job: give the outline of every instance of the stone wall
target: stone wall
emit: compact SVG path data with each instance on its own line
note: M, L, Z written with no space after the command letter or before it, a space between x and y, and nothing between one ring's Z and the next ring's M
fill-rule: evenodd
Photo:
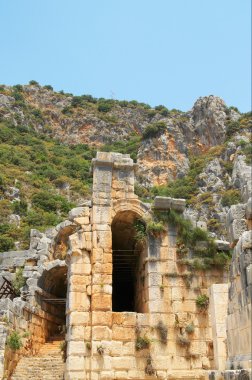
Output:
M21 296L13 301L7 300L8 307L2 307L0 314L8 317L14 327L22 331L31 330L31 348L35 350L63 324L64 315L57 313L54 306L46 303L45 298L66 297L67 356L65 380L99 380L192 379L205 379L216 374L211 370L224 368L225 356L225 322L226 272L215 269L207 271L190 271L177 257L177 232L175 227L168 225L165 231L155 236L149 236L141 243L134 240L134 223L139 220L146 223L152 219L154 210L168 211L172 209L182 213L185 206L185 200L157 197L152 205L141 202L134 193L134 179L135 165L129 156L116 153L98 153L93 162L93 192L92 201L70 211L68 220L44 233L32 230L30 250L20 252L9 252L1 255L0 274L13 281L17 267L23 267L26 284L21 290ZM235 250L232 266L232 278L229 293L229 320L241 317L243 325L228 321L228 334L229 362L239 363L232 353L235 335L249 326L242 311L250 308L247 295L250 291L251 273L248 259L250 250L247 227L249 218L240 213L249 213L249 206L242 205L230 209L232 224L229 228ZM116 265L115 252L128 252L137 258L132 276L132 284L128 281L121 290L120 298L134 298L134 302L120 311L116 309L114 296L119 286L115 279ZM196 299L201 295L210 296L210 307L197 308ZM0 353L2 357L6 331L3 326L0 338ZM65 274L67 277L67 295L62 290ZM240 344L237 352L240 360L244 347ZM243 233L241 243L237 241L239 232ZM220 247L226 247L227 243L219 240ZM126 265L128 271L132 269L127 258ZM238 303L241 307L234 318ZM9 354L5 350L5 358L8 362ZM232 285L236 290L232 294Z
M99 153L93 163L94 174L92 207L83 207L76 210L74 222L79 218L81 229L70 237L70 247L68 258L67 348L66 380L137 379L205 379L208 375L208 370L214 367L214 361L211 320L207 309L198 309L195 301L199 294L209 294L208 289L214 283L224 282L223 272L216 270L190 273L181 265L177 265L176 248L176 229L170 226L166 231L155 238L149 238L143 255L140 261L139 274L141 278L144 312L128 311L117 312L113 310L112 298L113 286L113 246L112 225L117 217L121 223L125 223L125 215L138 218L147 221L151 218L152 212L150 205L142 203L134 193L134 165L129 156L112 153ZM173 208L182 212L186 203L182 200L173 200L169 198L159 198L155 200L154 207L165 210Z
M252 286L252 231L247 231L251 226L252 213L251 210L251 198L247 204L236 205L231 207L230 213L228 221L230 228L232 241L235 246L230 271L230 276L229 297L227 323L228 369L235 369L240 368L247 369L251 368L251 308Z
M0 380L4 377L8 378L15 368L17 363L23 355L36 355L42 345L50 336L50 332L55 330L60 322L57 318L41 310L36 310L30 306L28 302L22 301L19 297L12 300L8 299L1 299L0 302L1 319L0 328ZM15 351L11 350L6 343L8 338L14 331L18 333L22 342L22 349Z

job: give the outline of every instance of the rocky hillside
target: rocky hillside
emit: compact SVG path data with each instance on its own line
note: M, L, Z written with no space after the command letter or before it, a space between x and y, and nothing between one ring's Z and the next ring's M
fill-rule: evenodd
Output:
M69 94L54 92L51 86L41 86L32 80L28 86L0 86L0 158L0 218L0 251L27 245L28 230L33 227L43 229L58 222L73 205L80 204L90 196L91 177L89 172L90 162L96 150L108 150L131 154L138 164L138 170L136 191L140 197L149 201L156 195L162 195L187 198L188 206L185 214L196 224L208 229L218 237L225 237L226 233L225 225L227 212L231 205L248 199L251 153L250 142L251 114L242 114L234 107L227 107L222 99L214 96L199 98L190 111L169 110L161 105L153 108L143 103L94 98L90 95L76 96Z

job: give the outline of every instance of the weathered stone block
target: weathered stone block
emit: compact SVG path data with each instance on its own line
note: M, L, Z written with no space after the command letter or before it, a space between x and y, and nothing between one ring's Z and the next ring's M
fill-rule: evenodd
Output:
M98 341L105 340L111 340L112 334L111 329L109 327L105 326L94 326L92 330L92 339L95 340L100 340Z
M219 240L215 240L215 244L216 244L218 250L225 251L231 250L230 249L230 243L227 241Z
M247 265L246 271L246 275L247 283L248 285L252 285L252 265L251 263L248 267Z
M245 218L245 204L237 204L235 205L231 205L231 206L227 215L227 221L228 225L230 224L236 219L240 220Z
M133 312L112 312L112 321L113 325L130 326L136 326L136 322L137 314Z
M185 208L185 200L183 199L174 199L169 197L165 197L157 196L154 200L154 207L155 209L166 210L172 209L183 212Z
M249 199L246 205L245 213L246 219L247 219L251 220L252 218L252 197L250 198Z
M126 341L131 341L135 339L135 326L133 327L122 327L117 325L113 325L112 328L112 338L113 340Z
M79 371L83 370L84 372L85 366L85 360L83 356L79 355L80 356L74 356L72 355L67 358L67 363L66 363L68 371Z
M112 324L112 312L106 311L107 312L99 311L93 311L92 314L92 325L95 326L111 326Z
M90 212L90 208L88 207L78 207L71 209L68 215L68 219L71 221L72 221L76 218L87 217L89 217Z
M230 237L231 241L233 242L238 241L243 232L244 232L247 230L247 226L246 221L245 219L235 219L231 224L229 229Z
M135 358L131 356L129 357L123 356L125 357L115 357L111 358L112 369L113 367L115 370L119 369L123 369L127 370L131 368L135 368L136 367L136 363Z
M95 311L107 311L111 310L112 302L111 295L106 294L102 293L96 293L98 294L93 294L92 299L92 310Z
M69 325L73 326L74 325L86 325L90 323L90 313L88 312L80 312L74 311L70 313L68 317Z
M242 250L246 250L252 248L252 231L247 231L243 232L243 233L241 237L241 244Z

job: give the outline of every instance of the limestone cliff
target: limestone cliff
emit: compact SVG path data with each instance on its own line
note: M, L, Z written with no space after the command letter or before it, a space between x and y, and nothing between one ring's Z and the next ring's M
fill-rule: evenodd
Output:
M187 198L188 202L185 214L196 224L211 231L214 236L226 238L226 216L231 204L247 200L250 188L248 186L250 175L249 159L251 154L249 150L250 114L240 114L235 107L227 107L223 100L213 95L199 98L190 111L169 110L163 106L151 107L143 103L101 99L96 99L88 95L78 97L60 92L54 92L50 86L41 86L35 83L23 86L0 86L0 119L36 132L38 137L60 142L71 147L86 143L87 149L118 151L125 153L132 153L138 164L136 191L140 197L149 200L156 194ZM49 142L43 149L42 157L35 158L35 166L40 165L40 173L48 173L49 187L75 204L81 204L85 198L89 197L89 190L81 184L88 181L88 169L92 152L86 154L81 151L78 156L79 164L74 162L74 150L70 162L64 163L68 170L68 178L59 168L54 172L50 162L59 160L57 148L53 150L53 154L45 162L44 151L48 151ZM27 182L35 189L42 185L31 180L34 171L29 168L19 175L15 169L16 161L22 168L23 156L17 158L11 153L11 157L6 160L15 166L9 171L12 177L6 187L2 185L1 198L10 202L19 201L28 194ZM15 212L9 216L9 221L20 226L20 213ZM149 128L158 125L163 127L148 135L144 132ZM2 135L3 146L2 157L6 157L4 144L8 143L8 135ZM74 168L79 171L78 179L69 179ZM21 190L16 185L16 181L23 184ZM25 145L19 148L27 153ZM153 186L158 186L158 190L153 190ZM31 200L27 199L29 208ZM58 214L62 211L57 209Z

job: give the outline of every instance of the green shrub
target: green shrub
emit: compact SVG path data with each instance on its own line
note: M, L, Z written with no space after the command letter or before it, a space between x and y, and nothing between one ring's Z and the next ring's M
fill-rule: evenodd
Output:
M141 242L145 241L147 234L146 230L146 226L144 222L140 219L138 219L134 221L133 226L135 232L134 237L135 240L139 242Z
M203 294L204 295L199 295L196 299L196 304L199 309L206 309L208 307L209 303L209 298L208 296Z
M150 344L150 339L148 337L144 336L145 337L138 336L135 343L135 347L137 351L138 351L149 348Z
M75 96L72 98L71 105L73 107L77 107L82 105L82 100L80 96Z
M166 196L174 198L178 198L189 199L194 195L197 190L197 186L194 180L188 176L186 176L180 179L177 179L164 186L154 186L151 190L152 194L156 196Z
M51 212L52 211L57 211L58 205L57 200L56 200L54 195L46 191L41 191L38 193L34 194L32 198L32 202L33 206L37 207L45 211Z
M15 214L17 214L21 216L25 216L27 213L28 205L26 201L22 200L18 201L16 200L12 202L13 212Z
M147 225L147 230L148 234L149 234L156 237L160 235L162 233L166 231L166 229L164 224L161 220L160 222L150 221Z
M16 331L12 331L10 335L8 336L7 340L7 344L10 349L14 351L19 350L23 346L20 334Z
M119 101L118 104L122 107L128 107L129 105L129 101L123 100L121 101Z
M12 96L16 101L17 102L21 102L21 105L24 101L24 98L21 92L17 91L15 91L11 94Z
M25 285L26 281L24 277L23 276L23 268L19 267L16 271L14 280L12 282L13 287L17 295L18 294L19 296L20 292L20 289Z
M237 204L241 202L241 198L240 191L235 189L229 189L231 190L227 190L224 192L222 194L221 202L222 206L226 207L230 207L232 205Z
M124 141L123 140L114 142L114 143L107 144L102 147L101 150L107 152L116 152L124 154L130 154L130 156L135 162L137 159L138 150L139 148L141 143L141 139L138 135L132 134L128 140Z
M245 155L246 156L246 160L245 161L247 165L251 165L252 161L252 145L251 143L247 143L245 142L246 143L242 145L241 153Z
M45 85L44 88L48 90L53 91L53 87L50 85Z
M95 98L91 95L82 95L81 97L83 101L90 103L94 103L93 104L97 103L97 99Z
M239 121L231 121L227 123L226 134L228 138L229 138L234 135L234 134L240 130L240 126Z
M214 256L213 260L213 264L217 266L223 267L227 267L229 264L231 260L231 253L227 252L219 252Z
M19 84L15 85L14 84L13 89L16 93L17 91L22 92L23 90L23 86Z
M192 334L195 330L195 326L194 326L193 322L189 324L185 327L185 331L189 334Z
M202 228L197 227L192 230L191 243L191 244L195 244L198 241L208 241L208 235L207 231L200 229Z
M37 108L34 108L31 113L32 113L32 115L37 119L41 119L39 120L43 119L43 116L41 110Z
M163 105L159 105L155 107L155 110L159 111L161 115L165 117L169 115L169 110Z
M0 252L3 252L8 251L15 248L14 239L11 237L5 235L1 235L0 238Z
M157 123L150 124L146 126L143 132L143 139L152 138L150 137L155 137L159 134L165 131L166 129L166 124L163 122L155 122Z
M229 109L229 110L233 110L238 113L240 113L239 109L238 108L234 106L230 106Z
M29 83L29 85L39 86L39 83L38 82L34 80L30 80Z
M161 115L165 117L169 116L169 110L167 108L163 108L160 112Z
M101 112L105 113L109 112L112 108L112 104L111 104L107 102L99 102L98 105L98 111Z

